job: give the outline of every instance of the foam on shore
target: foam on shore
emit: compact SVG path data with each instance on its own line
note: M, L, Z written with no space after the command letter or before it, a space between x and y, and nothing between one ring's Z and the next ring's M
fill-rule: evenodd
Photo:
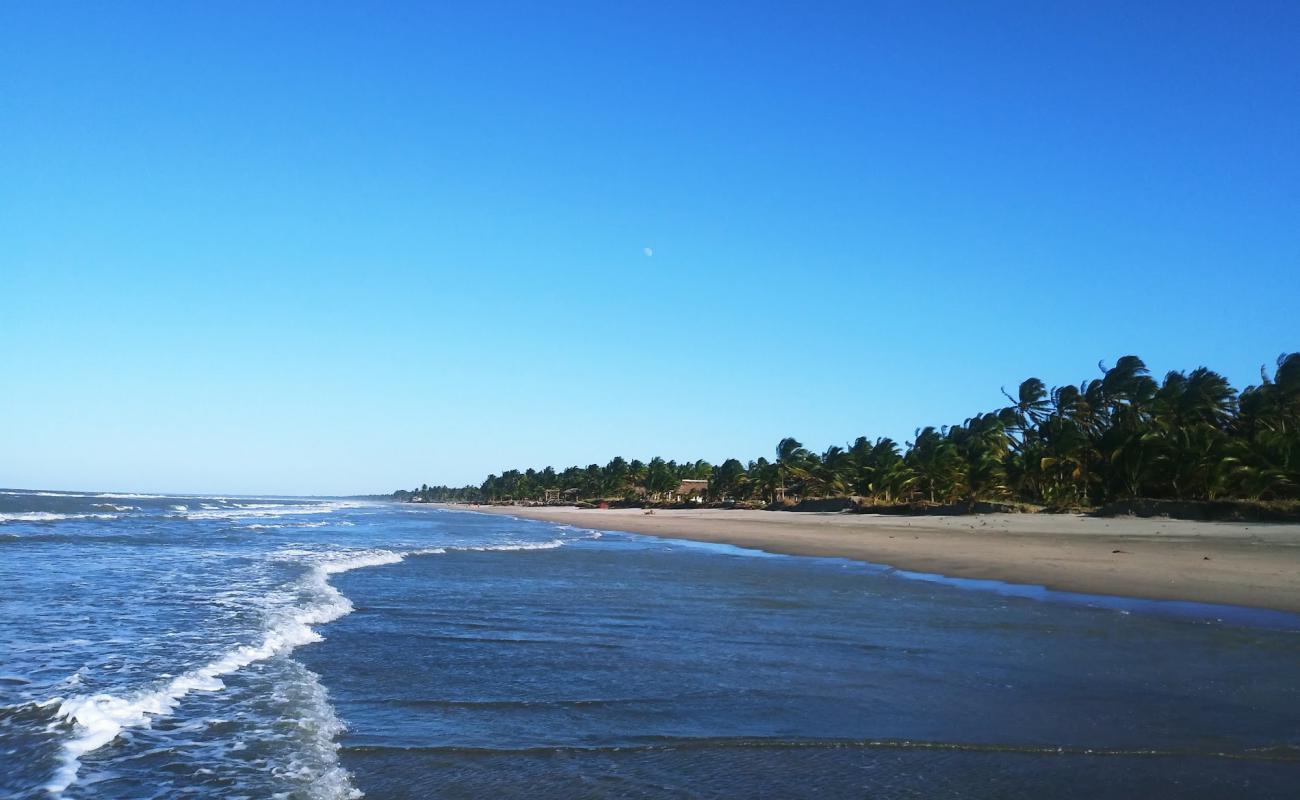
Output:
M73 724L72 736L64 745L61 765L44 789L57 798L76 781L82 756L110 744L126 729L149 727L154 718L171 715L182 699L193 692L216 692L226 687L221 678L245 667L324 638L312 628L344 617L355 609L351 601L329 582L329 577L357 569L395 564L410 556L440 555L452 551L519 551L546 550L561 547L566 542L556 539L542 542L521 542L425 548L400 552L382 549L340 552L286 549L274 553L273 560L307 563L308 571L282 595L267 598L266 631L258 643L240 646L201 666L187 671L147 690L121 696L104 693L55 698L47 702L58 706L55 718ZM346 779L346 772L341 768L326 770L329 797L358 797ZM326 721L321 730L342 730L331 709L328 714L317 708L315 715ZM305 595L306 602L292 602Z
M76 779L82 756L107 745L128 728L148 727L154 717L169 715L183 698L194 691L220 691L225 685L220 678L244 667L322 638L311 626L330 622L352 612L353 604L328 582L328 576L355 569L396 563L402 560L401 554L382 549L313 563L295 588L312 596L313 600L306 605L283 612L269 611L266 632L257 644L242 645L199 667L185 672L154 688L124 696L106 694L82 695L51 701L59 704L56 717L74 724L73 736L64 744L63 763L45 788L51 795L60 796Z

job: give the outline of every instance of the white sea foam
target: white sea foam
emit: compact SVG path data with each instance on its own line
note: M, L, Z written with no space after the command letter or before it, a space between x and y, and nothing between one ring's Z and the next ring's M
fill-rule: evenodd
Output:
M241 504L228 508L206 508L199 510L177 509L185 512L186 517L193 520L254 518L259 519L271 519L288 516L315 515L329 514L341 509L347 509L359 507L364 504L357 502L338 501L334 502L304 503L255 503Z
M467 551L525 551L554 549L563 546L565 541L557 539L544 542L511 542L495 544L460 546L452 549Z
M282 611L269 611L266 629L259 643L237 647L209 663L185 672L149 689L123 696L107 694L84 695L52 700L59 703L58 717L73 723L73 736L64 745L62 764L45 788L52 795L59 796L76 780L81 756L109 744L128 728L148 727L154 717L170 715L182 698L195 691L217 691L225 687L221 678L251 664L322 639L310 626L328 623L353 611L353 604L328 582L328 576L359 568L397 563L403 559L401 554L382 549L357 553L329 554L311 553L316 560L294 589L313 597L309 603Z
M441 547L433 547L409 551L404 555L411 556L440 555L446 553L448 549Z
M352 783L351 775L339 764L338 753L340 748L337 738L346 728L329 702L328 694L316 674L296 662L289 663L291 679L275 687L274 694L283 706L293 709L298 718L299 752L291 756L279 774L291 778L305 790L301 793L294 791L278 792L272 795L273 800L287 800L303 796L317 800L354 800L363 795ZM242 743L237 743L233 750L242 749Z
M50 512L18 512L14 513L0 513L0 523L7 522L45 522L81 519L113 519L117 515L106 513L90 513L70 514Z
M353 603L329 582L330 576L362 568L395 564L410 556L438 555L451 551L520 551L553 549L565 545L562 539L539 542L521 542L425 548L398 552L383 549L339 551L284 549L272 555L273 560L307 563L308 571L285 592L267 599L266 626L261 639L255 644L239 646L212 661L148 688L126 695L99 694L50 699L46 704L58 704L57 717L73 724L72 737L65 742L61 765L44 789L57 798L76 781L81 757L114 741L125 729L149 727L154 718L171 714L182 699L194 691L220 691L225 685L221 678L247 666L322 639L312 627L339 619L354 610ZM347 771L337 765L336 754L333 764L312 778L313 796L325 798L355 798L361 795L351 784ZM324 698L323 689L318 703L313 703L312 715L319 730L321 752L326 752L342 726Z
M113 493L99 493L91 494L71 492L26 491L4 490L0 494L14 496L28 496L74 498L115 498L120 499L143 498L151 498L160 499L166 497L162 495L129 494Z
M62 514L47 512L19 512L17 513L0 513L0 522L21 521L52 521L73 518L79 515Z

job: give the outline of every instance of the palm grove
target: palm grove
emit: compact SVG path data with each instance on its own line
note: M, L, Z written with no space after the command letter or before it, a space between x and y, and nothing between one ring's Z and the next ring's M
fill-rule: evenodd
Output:
M768 503L788 499L855 497L877 504L974 501L1017 501L1059 507L1086 507L1135 498L1194 500L1240 499L1289 500L1300 498L1300 352L1280 356L1272 377L1262 368L1261 382L1238 393L1222 375L1205 368L1170 372L1158 383L1138 356L1125 356L1094 380L1049 389L1036 377L1022 382L1005 407L973 416L957 426L922 428L905 447L888 438L859 437L851 445L813 452L791 437L781 440L771 461L762 457L745 463L733 458L715 466L703 461L684 463L655 458L647 462L616 457L604 466L511 470L487 478L479 487L427 487L395 493L399 499L490 502L536 500L565 491L567 499L634 499L667 495L684 479L707 479L706 500Z

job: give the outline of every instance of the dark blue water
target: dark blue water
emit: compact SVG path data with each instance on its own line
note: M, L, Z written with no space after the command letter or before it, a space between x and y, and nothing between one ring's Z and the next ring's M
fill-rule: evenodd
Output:
M919 580L840 560L794 558L414 506L319 500L143 497L8 493L0 502L0 797L381 798L848 797L1295 797L1300 774L1300 619L1192 606L1163 606Z

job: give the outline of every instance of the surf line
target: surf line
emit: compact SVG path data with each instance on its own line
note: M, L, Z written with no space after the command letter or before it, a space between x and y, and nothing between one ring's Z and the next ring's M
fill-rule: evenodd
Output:
M267 627L259 643L237 647L212 661L183 673L156 687L122 696L103 693L52 699L42 705L59 705L55 717L73 725L73 736L64 744L60 766L44 788L50 796L59 797L76 781L83 756L112 742L127 728L149 727L153 718L171 714L183 698L194 691L219 692L225 685L221 678L247 666L324 638L311 627L339 619L354 610L352 603L328 582L330 576L355 569L398 563L407 555L388 551L372 551L361 555L313 564L298 582L299 586L313 591L315 601L286 614L269 611ZM432 550L419 554L434 554Z
M450 551L476 551L483 552L544 550L562 547L565 540L556 539L547 541L435 547L402 551L379 550L338 554L346 557L310 562L308 572L297 581L297 589L309 589L316 599L310 604L285 613L268 609L267 628L258 644L241 645L210 662L175 677L160 686L123 696L102 693L50 699L41 706L58 705L55 718L73 725L73 735L65 742L60 766L44 788L52 797L59 797L76 781L83 755L108 745L128 728L149 727L153 718L170 715L184 697L195 691L216 692L226 687L221 678L253 663L289 652L304 644L322 641L324 637L312 628L344 617L355 609L350 600L329 583L330 576L364 568L395 564L414 556L440 555ZM298 553L272 553L274 558Z

